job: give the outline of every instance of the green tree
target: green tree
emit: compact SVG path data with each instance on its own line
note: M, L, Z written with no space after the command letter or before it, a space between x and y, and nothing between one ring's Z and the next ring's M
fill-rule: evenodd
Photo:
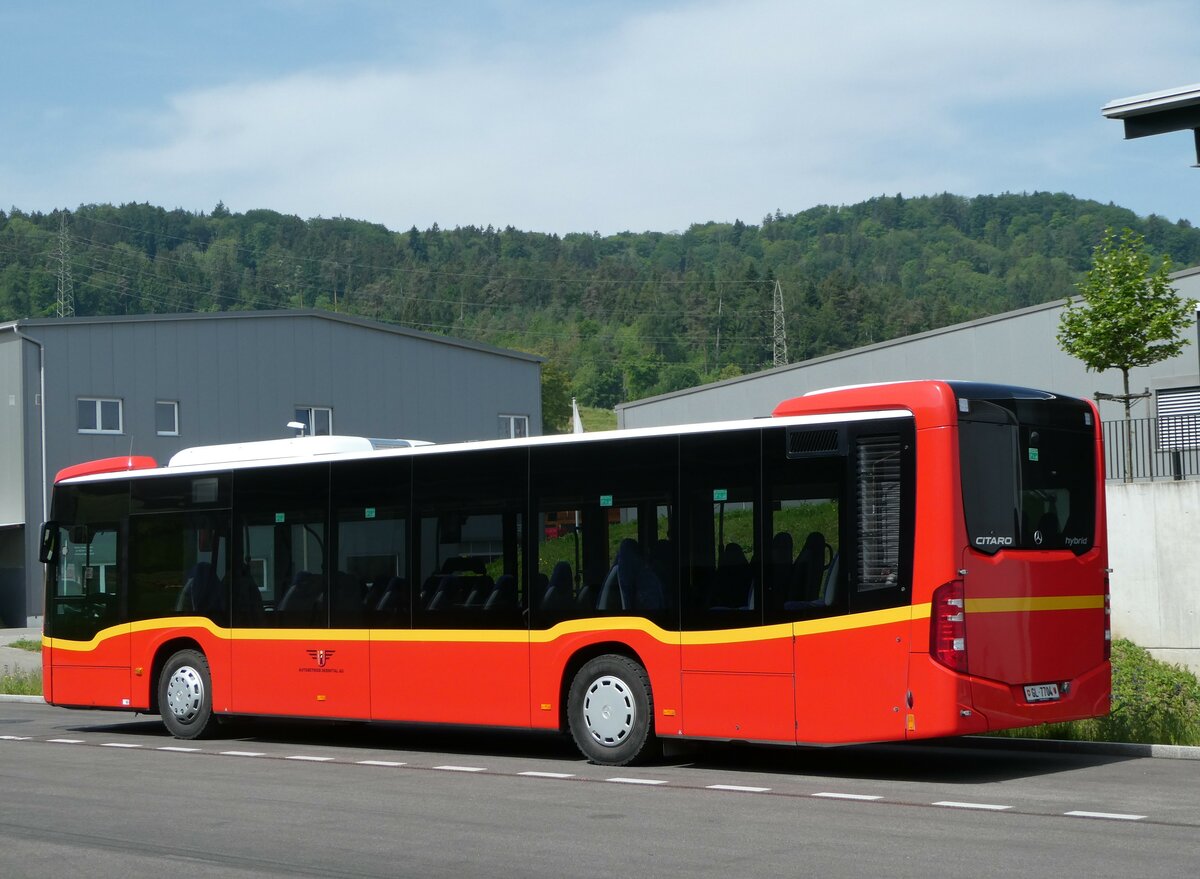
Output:
M547 361L541 365L541 395L543 430L548 433L563 433L569 431L571 414L569 383L567 375L555 365Z
M1127 467L1132 455L1130 426L1131 402L1145 394L1130 394L1129 373L1132 368L1151 365L1177 355L1188 342L1180 335L1193 319L1197 303L1180 299L1167 281L1172 262L1167 255L1153 272L1143 236L1126 227L1119 237L1108 229L1094 252L1092 267L1078 285L1083 303L1078 306L1069 299L1060 319L1058 341L1063 351L1084 362L1089 371L1120 370L1122 377L1123 394L1096 396L1123 401L1125 423L1125 460ZM1132 479L1127 468L1125 480Z

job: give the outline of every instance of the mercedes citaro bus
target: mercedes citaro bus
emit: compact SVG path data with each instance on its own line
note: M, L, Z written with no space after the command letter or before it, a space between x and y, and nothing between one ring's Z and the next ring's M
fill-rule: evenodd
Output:
M825 390L781 402L770 418L576 435L438 445L316 437L186 449L161 468L151 458L123 457L77 465L58 473L41 545L46 571L43 695L52 705L160 713L169 732L185 739L213 733L216 719L231 715L448 723L568 731L588 760L617 766L638 759L661 737L831 745L948 736L1102 715L1110 708L1109 613L1101 435L1092 403L1026 388L962 382L916 381Z

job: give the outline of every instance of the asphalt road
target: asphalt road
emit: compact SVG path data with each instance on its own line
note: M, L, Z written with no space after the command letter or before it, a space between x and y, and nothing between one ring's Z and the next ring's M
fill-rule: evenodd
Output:
M988 877L993 876L1194 877L1200 863L1200 761L1124 758L939 746L891 746L806 750L714 746L690 747L649 766L615 769L587 765L560 737L443 728L243 722L222 727L222 738L185 743L168 738L158 720L101 712L72 712L32 703L0 703L0 877L159 877L184 873L213 877L315 876L336 877L626 877L653 876Z

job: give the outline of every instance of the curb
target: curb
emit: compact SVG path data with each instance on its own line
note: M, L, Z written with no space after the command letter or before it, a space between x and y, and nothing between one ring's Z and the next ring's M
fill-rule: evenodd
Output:
M46 704L43 696L7 694L0 694L0 702L14 702L37 703Z
M966 736L959 740L964 745L989 749L1003 750L1042 751L1060 753L1070 753L1129 757L1192 760L1200 760L1200 747L1160 744L1116 743L1047 739L1033 739ZM945 740L945 744L951 744L956 740Z

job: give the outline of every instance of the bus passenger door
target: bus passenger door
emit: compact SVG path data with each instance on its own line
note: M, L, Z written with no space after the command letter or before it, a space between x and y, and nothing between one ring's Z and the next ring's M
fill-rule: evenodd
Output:
M328 516L329 465L317 464L298 467L237 471L234 478L235 536L235 568L233 575L232 711L236 713L365 719L369 717L369 642L366 630L346 627L338 615L344 590L355 588L332 564ZM340 623L340 628L330 628L331 616Z
M791 628L786 624L764 625L764 569L763 512L759 487L760 431L755 429L728 433L687 435L680 437L681 487L684 542L682 564L681 635L683 734L689 736L758 741L795 741L794 685Z
M837 498L838 544L825 554L831 560L819 583L817 598L784 606L800 608L795 626L796 640L798 737L800 742L839 743L903 739L909 712L906 695L911 631L911 595L914 515L913 432L910 420L875 423L865 422L845 429L845 474L830 491L830 502Z

